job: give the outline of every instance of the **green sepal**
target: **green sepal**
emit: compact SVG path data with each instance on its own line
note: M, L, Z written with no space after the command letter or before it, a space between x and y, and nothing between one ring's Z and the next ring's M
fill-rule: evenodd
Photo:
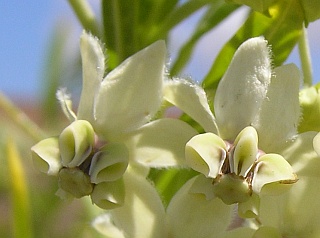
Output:
M230 173L228 174L224 174L213 181L213 191L215 195L216 196L220 198L225 204L230 205L235 203L239 203L246 202L250 197L252 191L251 190L249 185L245 179L234 174Z
M60 188L68 193L72 194L75 198L80 198L87 195L91 194L91 193L93 189L93 185L91 184L90 177L78 168L64 168L60 170L59 175L59 186Z

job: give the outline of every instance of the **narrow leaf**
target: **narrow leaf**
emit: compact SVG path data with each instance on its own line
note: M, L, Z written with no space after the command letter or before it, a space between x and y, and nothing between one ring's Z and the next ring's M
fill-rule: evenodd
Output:
M295 15L294 9L298 3L295 1L282 1L275 5L270 10L271 18L257 12L251 13L242 27L238 31L222 49L204 80L203 83L205 89L216 89L219 81L225 72L231 60L234 53L241 43L250 38L263 35L271 46L273 54L273 66L279 66L284 62L296 44L300 36L303 24L303 15L299 14Z
M174 75L178 74L189 61L196 46L200 39L211 30L215 27L226 18L239 7L238 5L225 3L223 0L219 0L217 1L213 1L210 7L202 18L199 22L193 34L190 38L182 47L179 52L179 54L176 60L173 64L171 71L171 74Z
M13 219L12 221L13 233L15 238L30 238L34 237L33 234L32 224L30 203L29 199L28 188L26 181L27 181L21 160L18 150L13 140L8 140L6 150L7 150L8 170L8 178L12 181L10 186L11 190L12 206L13 206L12 210L13 214L12 215Z

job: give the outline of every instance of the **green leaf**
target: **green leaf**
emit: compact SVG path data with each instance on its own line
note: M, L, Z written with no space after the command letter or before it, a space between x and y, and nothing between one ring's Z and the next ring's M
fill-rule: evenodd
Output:
M158 31L152 31L150 35L151 40L152 39L156 37L156 36L161 37L168 35L168 32L173 29L173 28L184 20L189 17L198 10L207 5L207 4L214 3L214 1L210 0L190 0L183 3L183 4L178 7L174 8L175 9L169 13L166 17L161 23L162 23L159 27Z
M14 141L8 139L6 151L7 149L8 171L8 178L10 179L11 185L10 184L11 192L12 204L13 208L12 221L12 225L13 233L15 238L31 238L35 236L33 236L32 221L32 211L30 205L29 195L26 176L18 150Z
M134 34L135 34L134 30L136 29L137 19L136 13L139 12L137 8L139 5L136 4L136 1L126 0L112 0L108 1L102 1L102 12L104 32L104 38L106 45L107 49L112 52L116 52L116 54L110 54L115 57L108 59L112 61L107 63L110 65L111 64L116 66L125 59L137 51L136 46L137 43Z
M165 170L151 169L149 176L149 177L153 182L156 188L160 194L165 205L168 205L171 199L182 186L191 178L198 174L198 173L193 170L187 169L181 169L171 168Z
M320 18L320 1L318 0L302 0L300 1L303 9L299 10L305 14L305 20L307 26L309 22L312 22Z
M95 16L90 6L86 0L68 0L70 4L78 18L82 25L85 30L91 32L93 35L98 36L99 36L99 31L97 22L95 18Z
M193 34L190 38L182 47L179 52L179 54L171 69L171 74L174 75L178 74L188 62L189 61L196 46L199 40L207 33L215 27L226 18L240 6L232 4L228 4L221 0L217 1L213 1L210 7L199 22Z
M278 0L227 0L227 2L233 2L238 4L242 4L246 5L250 7L254 10L262 13L267 11L270 6L275 2Z
M145 11L140 13L140 15L145 17L144 18L140 17L140 20L144 21L145 23L149 25L153 24L154 25L158 25L162 23L172 12L173 11L179 7L177 6L180 0L159 0L155 1L145 0L140 0L140 5L141 3L142 7L146 6L148 3L150 6L151 12L147 12ZM147 10L149 9L144 9Z
M50 39L49 51L47 57L45 65L43 78L44 78L43 84L42 97L42 104L43 114L46 115L46 122L48 125L55 124L57 119L59 108L56 98L56 93L59 86L61 85L64 78L63 73L64 75L63 59L65 56L64 52L67 40L69 36L70 28L66 25L60 25L55 27L53 34L49 39Z
M238 31L222 49L216 59L209 72L206 76L203 82L204 89L210 90L215 90L220 80L227 68L236 50L240 45L241 43L250 38L262 35L267 39L270 46L271 44L273 55L273 66L279 66L284 62L296 44L300 36L303 25L303 17L302 13L298 14L293 10L300 4L296 1L284 0L273 6L270 9L271 18L257 12L252 12L243 25Z
M292 2L296 2L295 6L296 6L293 10L293 14L299 15L303 14L306 25L310 22L314 21L320 18L320 1L318 0L289 0ZM247 5L253 9L253 10L258 11L267 15L271 14L270 13L270 8L274 3L278 4L283 0L226 0L228 1L240 4L244 4Z

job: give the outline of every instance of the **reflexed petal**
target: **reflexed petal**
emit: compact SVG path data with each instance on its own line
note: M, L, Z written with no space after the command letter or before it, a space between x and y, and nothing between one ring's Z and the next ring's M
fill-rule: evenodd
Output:
M219 83L214 102L214 108L217 122L221 137L228 140L233 140L240 131L245 127L250 125L253 121L260 108L262 102L266 96L268 86L270 82L271 74L271 64L268 45L266 41L261 37L257 37L248 40L241 45L236 52L228 69L224 76Z
M297 134L297 128L300 117L299 95L300 75L298 68L293 64L286 65L276 68L272 77L270 85L268 90L267 97L263 102L259 114L259 118L252 125L257 129L259 136L259 147L266 152L274 152L279 150L287 140Z
M235 172L238 175L244 176L245 177L251 168L255 160L258 153L258 136L256 130L252 127L245 127L239 134L236 138L234 143L233 160L233 165L231 160L230 162L231 164L231 172Z
M295 139L289 142L287 148L280 153L291 165L293 169L298 176L299 180L301 176L316 177L320 177L320 159L313 146L313 143L315 143L314 138L317 134L317 132L306 132L298 135Z
M185 156L187 165L193 169L203 174L207 177L215 178L218 174L226 158L226 144L221 138L216 135L212 133L201 134L197 135L190 139L186 145L185 150Z
M82 66L83 83L81 96L78 109L78 119L84 119L89 121L92 123L94 122L93 113L93 108L95 96L97 92L104 75L105 71L105 59L103 51L100 43L98 39L90 34L89 34L84 31L81 36L80 43Z
M92 221L92 226L99 232L105 236L109 238L126 238L123 231L122 231L117 227L115 225L110 214L108 213L106 214L101 215L94 219L93 223Z
M285 228L298 237L302 237L308 234L308 237L319 237L320 233L320 227L319 222L320 218L318 210L320 206L320 200L316 198L320 197L320 191L318 188L320 181L320 159L318 154L314 151L312 142L316 143L317 139L314 139L318 132L304 132L306 133L299 134L293 142L292 141L283 154L292 165L298 176L299 181L291 188L289 192L282 195L284 202L280 205L278 201L273 201L272 205L269 198L264 199L262 204L265 209L262 211L263 219L269 222L268 217L268 207L278 205L278 209L282 212L282 216L286 218L287 227ZM299 219L294 219L299 216Z
M260 198L260 205L259 218L261 222L264 226L268 226L277 228L279 229L285 220L287 224L290 224L286 221L289 217L284 213L287 209L287 200L289 193L295 189L299 186L300 181L298 181L292 188L288 193L284 193L280 195L276 196L261 195ZM293 210L300 209L300 207L299 207L298 207ZM297 218L292 217L295 219Z
M267 154L262 156L257 160L255 169L254 170L254 175L253 179L252 186L253 191L259 194L260 190L266 185L273 183L272 185L275 185L270 192L273 190L277 191L279 188L281 191L281 187L286 188L290 184L297 182L297 177L293 171L293 169L289 163L281 156L277 154Z
M266 226L271 226L277 228L284 237L289 234L293 237L308 237L317 238L320 234L320 227L319 223L320 217L319 209L320 205L320 199L318 199L320 195L320 190L318 189L320 181L319 177L310 177L305 176L299 177L299 181L290 189L290 191L279 196L263 196L260 200L260 221ZM282 222L285 221L285 224Z
M178 238L207 238L211 237L213 238L220 237L224 234L233 218L234 206L225 205L220 199L216 198L209 200L202 194L198 194L190 193L190 189L193 183L195 178L193 178L186 183L173 197L167 209L167 223L171 237Z
M89 172L90 177L92 182L97 184L102 182L113 181L120 179L126 170L128 165L129 156L129 152L124 144L117 144L108 144L102 148L93 156Z
M192 184L189 191L190 193L199 194L203 194L205 195L207 200L210 200L214 198L215 196L213 190L213 188L212 179L208 178L201 174L197 176L196 176L193 183Z
M197 131L186 123L182 121L174 119L165 118L151 122L143 126L133 133L130 136L126 142L127 145L133 160L148 167L159 167L157 168L180 165L185 165L185 157L184 153L185 145L190 138L197 134Z
M240 217L245 218L255 218L258 216L260 203L259 195L253 193L250 198L250 199L245 202L239 203L238 206L238 213Z
M58 189L55 194L58 197L63 200L70 201L72 201L75 197L71 194L67 192L61 188L58 188Z
M88 121L82 120L76 120L63 130L59 137L59 145L61 157L62 165L70 168L78 166L89 156L92 150L94 143L94 133L93 129L91 125Z
M252 237L252 236L255 231L255 229L254 228L246 227L238 227L240 228L233 229L226 231L222 238L247 238Z
M262 226L256 231L252 237L253 238L271 238L269 237L276 238L281 238L283 237L279 231L279 230L273 227Z
M105 210L114 209L120 207L124 204L125 196L125 190L122 178L118 180L110 182L103 182L95 185L93 191L91 195L92 202L102 209L107 209Z
M174 80L168 80L165 82L164 93L164 98L169 102L179 108L191 117L196 121L203 127L206 132L212 132L218 135L218 129L216 124L215 119L209 107L205 91L199 86L194 83L181 79L176 79Z
M124 176L125 190L125 201L122 207L115 209L110 212L115 225L126 234L126 237L135 238L162 238L167 237L167 232L165 226L165 211L160 198L155 188L144 178L136 174L132 174L131 172L126 172Z
M162 92L166 55L166 49L164 41L158 41L137 53L126 60L119 66L109 73L104 79L96 97L94 115L96 122L96 131L106 138L110 139L110 137L114 136L134 130L148 122L159 109L162 101Z
M59 171L62 167L59 148L58 142L58 138L56 137L53 137L42 140L35 145L31 148L32 154L33 163L36 168L40 171L48 174L49 175L57 175Z
M320 133L319 133L314 137L313 141L313 145L314 149L319 156L320 156Z

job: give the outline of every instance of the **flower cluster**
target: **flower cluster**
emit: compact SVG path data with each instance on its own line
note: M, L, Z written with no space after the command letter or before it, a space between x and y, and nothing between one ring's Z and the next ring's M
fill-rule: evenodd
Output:
M183 160L184 145L196 132L183 121L167 118L151 121L155 114L160 109L163 98L161 90L164 84L166 51L164 41L159 41L130 57L114 70L105 75L105 59L102 46L98 39L84 32L81 37L81 53L83 68L83 87L77 114L72 111L70 97L62 90L58 91L57 96L66 115L72 122L69 126L64 129L59 136L46 139L32 147L33 160L36 167L42 172L59 177L59 189L58 194L63 197L70 195L77 198L87 195L91 196L93 202L102 208L109 209L123 205L125 194L125 188L123 184L123 174L128 170L137 171L141 174L146 175L149 167L165 167L180 164L179 160ZM130 168L127 168L130 160ZM159 149L149 149L154 147Z
M320 176L319 151L320 137L310 131L298 134L298 126L300 118L299 92L300 78L298 69L292 64L272 69L269 48L263 37L249 39L239 47L215 94L213 114L203 88L193 82L178 78L169 79L165 71L166 49L163 41L158 41L130 57L114 70L106 74L103 48L98 39L84 32L81 37L81 53L83 68L83 87L77 114L72 112L70 98L61 90L58 95L63 110L71 122L58 136L42 140L32 148L34 164L40 171L59 177L59 195L78 197L90 195L94 204L109 211L94 221L95 228L108 237L160 237L285 237L295 234L320 234L318 219L303 219L304 226L298 226L294 216L307 217L307 212L314 213L311 198L315 192L307 189L315 185ZM166 208L161 200L161 196L147 178L150 168L164 169L168 167L188 168L198 173L183 185L175 194ZM161 111L163 106L169 104L177 107L201 126L201 133L182 120L170 118L156 118L157 112ZM278 221L286 218L287 224ZM302 202L305 208L300 208Z

